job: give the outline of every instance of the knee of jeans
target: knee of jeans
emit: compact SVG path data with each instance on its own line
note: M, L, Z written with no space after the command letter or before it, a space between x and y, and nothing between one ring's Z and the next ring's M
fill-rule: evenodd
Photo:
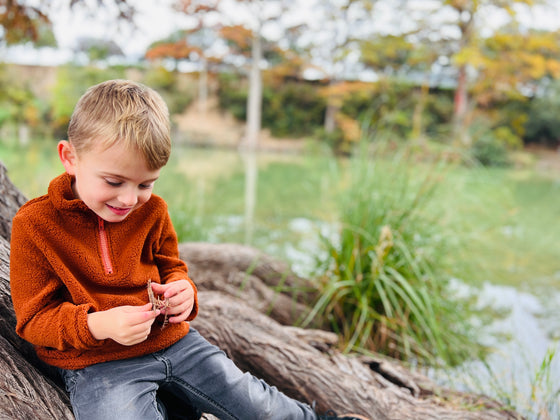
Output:
M258 405L263 414L263 418L268 418L278 409L277 405L282 403L282 399L283 395L280 394L276 387L268 385L264 380L252 376L251 379L252 379L254 388L250 391L250 398L254 403Z

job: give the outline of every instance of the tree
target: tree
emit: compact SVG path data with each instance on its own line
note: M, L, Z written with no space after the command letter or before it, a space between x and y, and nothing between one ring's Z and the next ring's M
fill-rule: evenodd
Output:
M178 0L174 5L175 9L194 19L195 23L194 27L182 32L183 36L178 37L175 43L176 47L175 58L179 58L188 60L199 65L198 102L200 112L205 113L207 109L208 89L208 74L212 63L217 63L221 60L211 51L213 45L218 42L217 29L218 25L215 23L211 23L207 20L218 14L218 8L219 0L210 1L192 0ZM157 54L155 51L152 55Z
M4 40L8 45L31 41L35 44L40 38L40 36L46 25L49 29L51 25L50 16L57 11L55 6L66 7L72 9L78 6L88 7L88 0L66 0L62 3L55 4L49 0L39 0L31 4L23 0L0 0L0 24L4 30L3 36ZM128 21L132 20L134 13L134 9L128 0L97 0L97 6L107 6L111 4L115 5L117 9L117 18Z
M521 9L515 6L521 5L532 6L535 2L531 0L480 0L476 1L454 0L441 0L432 3L433 7L427 10L428 16L422 14L416 17L417 31L425 30L427 25L430 39L440 46L442 41L449 47L449 51L442 50L440 54L441 62L454 66L456 83L454 101L454 137L464 145L469 146L471 142L468 132L469 111L472 107L469 100L469 78L476 80L480 75L477 71L477 60L480 56L481 45L484 41L482 29L490 29L490 22L484 19L490 15L496 16L501 13L509 17L514 22ZM413 1L408 1L408 8L402 11L409 16L419 15L412 12L415 5Z
M0 4L0 24L4 30L3 37L5 42L9 45L29 41L35 42L39 39L40 28L45 25L51 25L46 13L39 7L27 5L14 0L3 0Z
M535 97L531 102L529 107L527 120L523 127L524 131L524 138L526 142L541 144L550 147L560 148L560 120L558 116L560 112L560 80L556 80L546 86L542 93Z
M276 0L272 1L254 0L238 0L228 3L218 0L207 2L200 0L180 0L176 7L181 10L196 14L202 26L216 25L206 18L210 15L218 19L221 24L219 32L229 47L228 56L224 56L224 62L236 56L236 66L249 65L248 75L249 85L248 91L246 132L243 144L250 149L254 149L258 143L258 138L261 127L262 89L262 79L261 68L264 58L263 39L263 31L266 26L279 22L283 12L292 0Z
M266 24L274 22L278 20L285 5L285 0L266 1L266 8L264 0L237 0L235 5L239 6L243 5L245 10L251 16L250 39L250 52L251 50L249 77L249 88L247 104L247 114L246 131L243 145L250 150L254 150L258 144L262 121L262 97L263 87L261 67L261 62L263 59L263 29ZM230 36L230 41L234 38Z
M478 54L472 53L471 65L476 68L480 76L473 85L473 94L479 104L486 105L494 101L504 99L518 99L534 97L538 94L543 85L542 81L560 79L560 31L554 32L548 32L532 30L522 33L514 27L505 27L482 41Z
M190 61L190 57L194 53L202 54L201 49L188 43L189 34L194 30L182 30L174 33L162 40L157 41L151 44L145 54L145 58L151 61L155 60L168 59L175 61L174 67L177 71L180 61Z
M342 104L342 99L339 94L341 90L337 85L343 84L345 80L357 78L358 72L351 69L359 69L358 65L350 59L354 51L359 50L359 39L364 36L364 31L369 32L375 0L345 0L341 1L330 0L318 2L316 6L317 19L314 19L314 23L320 26L309 28L316 34L309 46L314 62L321 67L329 84L328 88L323 91L327 102L327 106L325 114L324 127L326 133L333 133L337 125L336 119Z
M210 40L215 40L216 36L210 33L210 29L199 26L197 28L179 31L171 35L168 39L157 42L151 45L145 55L146 58L151 61L165 59L172 59L175 63L174 69L177 71L181 62L186 62L199 64L200 68L198 82L198 104L200 112L205 113L207 109L209 63L215 60L209 55L207 46ZM194 37L195 41L191 41Z
M395 34L378 34L360 42L361 62L376 73L379 77L411 79L420 80L421 88L415 96L415 103L412 120L412 139L419 142L423 142L423 130L422 117L427 99L430 85L430 76L431 70L438 57L439 48L435 48L423 34L416 30L411 33Z

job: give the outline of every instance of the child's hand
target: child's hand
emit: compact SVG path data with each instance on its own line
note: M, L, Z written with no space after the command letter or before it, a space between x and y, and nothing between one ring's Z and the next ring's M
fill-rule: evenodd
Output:
M185 321L191 313L194 305L194 291L190 282L186 280L180 280L165 284L151 283L152 289L155 295L162 296L169 299L169 308L162 310L162 313L165 313L169 316L168 321L171 323L179 323Z
M151 327L157 315L159 315L160 311L152 311L152 305L149 303L142 306L123 306L117 307L104 311L95 312L88 314L88 326L94 338L101 340L109 338L125 346L130 346L145 341L150 333Z

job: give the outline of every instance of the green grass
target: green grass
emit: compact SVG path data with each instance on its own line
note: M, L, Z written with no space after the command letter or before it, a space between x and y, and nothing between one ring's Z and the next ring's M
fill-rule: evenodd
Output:
M447 282L455 275L459 274L452 262L458 243L451 228L442 223L441 211L437 211L432 204L435 192L445 172L437 166L412 165L409 155L398 153L389 157L364 156L350 160L349 178L340 195L340 228L337 235L323 238L329 257L322 260L317 273L319 297L312 310L304 321L304 325L329 323L332 329L341 335L345 351L355 350L362 351L374 350L402 359L420 361L424 364L457 364L469 357L479 357L482 350L474 338L473 329L468 322L472 314L465 302L454 298L448 292Z
M469 244L457 258L470 266L470 278L464 279L470 282L488 281L493 283L510 285L523 289L531 288L534 293L535 281L542 287L553 286L553 275L559 271L557 239L560 232L558 217L560 213L560 181L543 177L533 172L502 169L490 169L480 168L474 169L456 168L449 173L441 191L435 201L439 207L445 209L446 219Z
M553 363L558 360L558 346L548 349L541 363L535 373L531 385L532 388L531 397L526 410L529 413L538 413L540 418L558 418L560 415L560 387L556 376L553 369Z
M32 198L46 193L48 185L51 179L65 170L59 160L56 148L57 141L50 139L49 140L33 141L26 147L20 146L15 142L2 142L0 139L0 159L4 164L8 171L8 175L16 187L18 187L27 198Z

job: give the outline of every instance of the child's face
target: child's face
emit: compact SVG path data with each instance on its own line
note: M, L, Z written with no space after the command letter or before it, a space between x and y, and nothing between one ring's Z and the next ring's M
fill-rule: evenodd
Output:
M147 167L145 160L139 151L132 151L117 143L104 151L98 147L82 153L78 157L69 142L60 142L59 147L59 153L67 172L75 177L73 188L74 194L79 198L93 211L103 219L109 222L119 222L123 220L133 211L148 201L151 196L154 183L159 176L160 170L152 170Z

